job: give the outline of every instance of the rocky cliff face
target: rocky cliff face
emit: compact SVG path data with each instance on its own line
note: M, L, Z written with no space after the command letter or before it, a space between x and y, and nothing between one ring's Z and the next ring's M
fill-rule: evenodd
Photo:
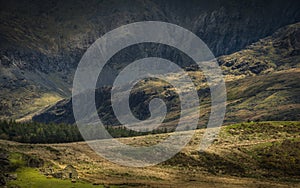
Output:
M35 0L29 3L22 1L1 2L0 10L0 73L1 97L0 110L0 118L17 118L33 113L63 97L70 96L73 74L81 57L90 44L105 33L121 25L138 21L156 20L170 22L184 27L194 32L209 46L216 56L232 53L272 33L277 29L282 26L300 21L299 1L261 1L255 0L244 2L235 0L225 1L163 1L153 0L117 1L113 0L107 1L58 1L52 0L43 2ZM119 58L127 60L126 55Z

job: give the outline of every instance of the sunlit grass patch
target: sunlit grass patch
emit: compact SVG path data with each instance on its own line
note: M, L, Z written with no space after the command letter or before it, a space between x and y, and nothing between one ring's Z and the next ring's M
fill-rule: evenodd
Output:
M16 171L17 175L17 180L10 181L8 184L8 187L13 186L18 186L22 188L55 188L87 188L94 187L92 188L99 187L104 187L101 185L94 185L89 183L81 182L72 183L71 180L64 180L52 178L49 178L41 174L38 170L39 169L29 168L20 168Z

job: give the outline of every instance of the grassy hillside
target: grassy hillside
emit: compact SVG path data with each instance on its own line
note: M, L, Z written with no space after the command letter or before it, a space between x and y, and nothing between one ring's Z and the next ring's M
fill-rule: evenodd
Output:
M276 71L281 70L285 70L293 68L299 68L300 52L300 22L295 24L289 25L280 29L270 36L262 39L248 46L244 49L235 53L225 56L221 56L218 60L219 64L222 65L223 70L225 74L240 75L252 75L265 74Z
M44 165L38 168L19 168L15 173L19 174L17 180L10 183L13 184L22 185L28 176L34 176L32 184L42 181L48 182L52 181L57 182L54 178L47 179L38 173L45 173L51 169L61 169L70 164L76 168L80 177L80 181L85 181L102 185L135 186L140 187L152 186L167 187L177 185L192 187L197 187L201 186L210 187L216 186L221 187L296 187L300 185L300 147L300 139L299 135L300 127L300 122L251 122L249 123L241 123L223 127L218 138L209 149L204 152L199 152L198 148L203 134L203 130L197 130L193 138L190 142L182 151L172 158L156 166L141 168L130 168L117 165L110 162L100 157L91 150L86 143L82 142L63 144L36 144L38 145L16 143L2 140L0 143L0 147L12 155L16 153L32 156L44 161ZM145 136L119 139L124 143L139 146L143 145L145 146L155 144L169 135L168 134L150 135ZM25 171L30 174L24 176ZM69 180L60 183L63 184L71 180ZM77 182L73 186L81 184Z
M228 100L226 119L230 122L238 122L244 120L299 120L300 104L298 93L300 92L299 77L299 69L291 69L289 70L276 72L272 74L249 77L226 83Z
M227 103L225 118L225 124L250 120L256 121L285 120L299 120L300 104L298 95L300 86L299 80L300 78L300 68L295 68L271 73L230 80L226 81ZM149 117L148 102L155 97L160 97L165 100L168 107L168 112L163 126L171 127L175 126L180 113L180 101L173 88L166 83L159 80L150 80L146 82L141 82L134 87L131 93L132 109L133 114L142 119ZM68 100L64 100L59 103L45 110L33 117L34 121L44 122L48 123L51 122L62 123L60 122L75 123L72 113L72 101ZM198 89L198 93L200 101L200 117L199 126L205 125L208 119L210 111L210 90L206 83L203 82L204 78L203 74L198 71L191 71L189 73ZM102 121L107 125L119 125L110 106L110 89L106 89L98 90L96 96L103 101L98 103L98 111ZM165 75L171 79L175 79L181 75Z

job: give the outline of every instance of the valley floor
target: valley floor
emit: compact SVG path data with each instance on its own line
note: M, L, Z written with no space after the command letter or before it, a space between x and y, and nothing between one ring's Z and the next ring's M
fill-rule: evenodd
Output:
M0 148L13 156L17 154L35 157L44 161L42 167L36 168L21 167L17 169L18 179L13 181L10 181L8 185L18 185L22 187L33 187L38 184L25 185L21 178L26 178L23 170L28 170L39 175L43 181L58 181L57 179L49 176L46 178L45 174L49 171L58 171L68 165L74 166L78 172L79 180L75 183L70 183L71 180L60 180L65 182L68 181L71 187L82 187L97 186L138 187L300 187L300 138L299 134L300 130L300 122L262 122L258 123L250 122L222 127L219 137L207 151L199 153L198 149L204 130L197 130L193 138L187 146L179 153L167 161L155 166L140 168L131 168L117 165L100 157L84 142L56 144L25 144L2 140L0 142ZM155 144L169 135L167 134L160 134L118 139L126 144L144 146Z

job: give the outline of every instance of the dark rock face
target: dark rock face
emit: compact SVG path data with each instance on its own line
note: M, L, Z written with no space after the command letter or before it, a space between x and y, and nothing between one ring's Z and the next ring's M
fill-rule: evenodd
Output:
M50 1L45 2L33 1L29 5L21 1L12 1L9 3L2 3L1 10L5 13L0 18L4 24L0 27L1 35L1 54L23 60L27 62L34 61L36 66L51 66L59 68L64 63L65 69L72 64L76 64L78 60L78 53L82 54L87 47L103 34L121 25L138 21L146 21L150 20L165 21L179 25L188 29L195 33L206 42L216 56L228 54L243 48L251 43L272 33L282 26L300 21L299 1L265 1L253 0L245 2L241 2L236 0L224 1L218 1L214 0L208 2L203 0L197 1L170 1L166 0L160 1L123 1L123 2L111 0L106 2L90 1L83 5L81 1L68 2ZM21 34L17 31L11 30L10 33L5 33L6 29L14 29L22 29L22 34L28 38L32 43L27 45L27 39L18 38ZM50 32L50 30L56 28L57 32ZM45 67L48 72L50 67ZM76 38L79 34L81 38ZM89 30L86 34L85 30ZM50 43L50 39L54 41ZM47 61L51 61L50 65Z
M1 36L1 58L6 57L10 57L21 60L26 63L20 66L20 68L33 69L37 69L44 72L59 71L68 71L76 66L82 54L89 45L106 32L124 24L140 21L154 20L170 22L184 27L194 32L207 43L216 56L227 54L240 49L259 39L271 34L277 29L282 26L300 21L299 1L262 1L254 0L246 2L242 2L235 0L221 2L217 1L189 1L185 2L181 1L139 1L121 2L112 0L106 2L90 1L84 5L79 1L72 2L46 1L47 2L34 1L29 4L17 1L13 1L9 3L2 3L2 7L1 11L5 13L0 18L3 24L0 28ZM49 32L54 27L58 32ZM20 38L21 34L29 40ZM5 32L7 29L11 29L9 33ZM84 25L85 21L91 25ZM13 31L19 29L23 32ZM84 30L89 30L88 34ZM76 38L79 34L81 38Z

